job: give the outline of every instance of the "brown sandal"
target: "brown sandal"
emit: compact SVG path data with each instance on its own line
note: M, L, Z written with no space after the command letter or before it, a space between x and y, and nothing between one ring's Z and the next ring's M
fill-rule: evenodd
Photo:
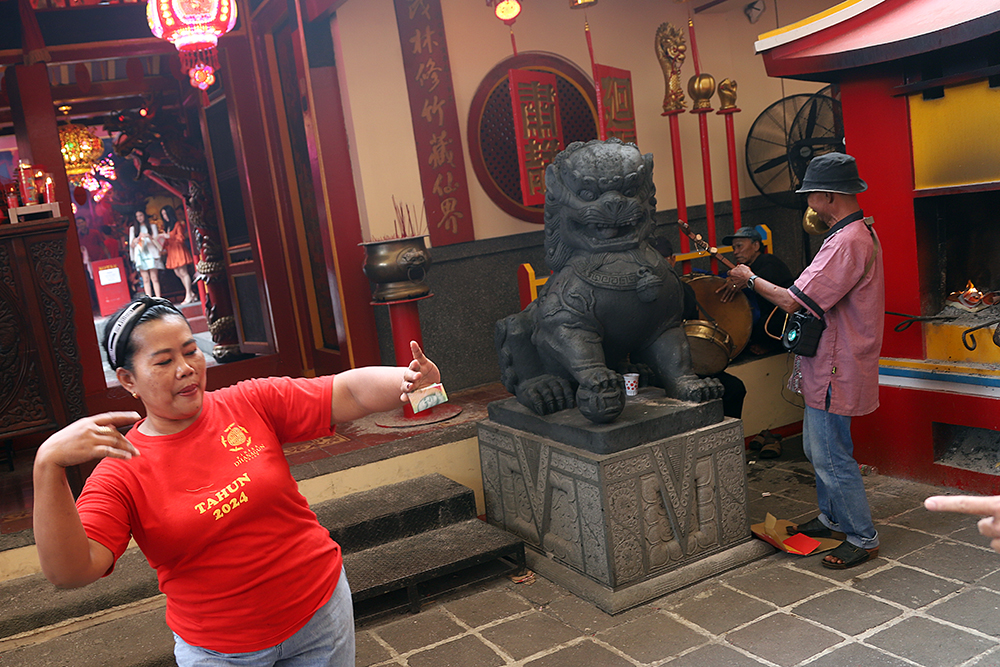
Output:
M761 448L759 454L760 458L765 459L772 459L780 457L782 452L781 441L781 437L773 434L768 430L764 430L759 435L763 436L765 443Z

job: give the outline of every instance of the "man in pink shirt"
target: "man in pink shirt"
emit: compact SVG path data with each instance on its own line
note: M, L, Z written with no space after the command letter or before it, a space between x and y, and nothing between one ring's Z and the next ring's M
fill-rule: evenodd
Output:
M806 523L789 527L788 531L815 537L836 537L845 541L822 560L824 567L844 570L877 557L879 543L858 465L853 456L850 426L851 417L870 413L878 407L878 367L884 320L884 275L880 247L871 218L865 218L855 196L868 188L860 177L853 157L840 153L831 153L815 157L809 164L799 192L807 195L807 203L831 229L817 255L790 288L782 288L755 276L745 264L729 272L729 278L738 287L747 286L790 314L803 308L825 324L814 356L798 356L801 373L801 392L806 404L803 425L803 447L815 470L820 515Z

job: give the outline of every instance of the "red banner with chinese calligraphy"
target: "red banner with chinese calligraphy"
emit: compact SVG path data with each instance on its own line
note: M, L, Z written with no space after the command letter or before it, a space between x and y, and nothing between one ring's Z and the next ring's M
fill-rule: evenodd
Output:
M429 234L433 247L475 240L464 157L446 42L440 0L394 0L409 99Z
M626 142L637 143L634 107L630 71L594 63L593 68L598 102L599 136L602 141L614 137Z
M545 168L564 147L556 87L556 76L552 73L513 69L508 72L521 179L522 202L525 206L542 205L545 200Z

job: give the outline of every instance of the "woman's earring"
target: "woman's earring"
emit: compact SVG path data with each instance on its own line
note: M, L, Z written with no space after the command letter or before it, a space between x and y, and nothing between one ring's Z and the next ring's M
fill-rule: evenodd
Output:
M136 392L132 392L131 394L134 399L137 399L138 397L137 393Z

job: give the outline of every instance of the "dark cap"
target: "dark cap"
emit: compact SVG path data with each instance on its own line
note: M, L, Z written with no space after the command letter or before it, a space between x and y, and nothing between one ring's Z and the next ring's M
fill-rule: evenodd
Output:
M813 158L809 163L802 183L796 193L829 192L845 194L856 194L867 190L868 186L866 182L860 178L854 157L839 152L831 152Z
M722 241L724 245L731 245L734 239L741 238L745 238L762 243L763 240L760 234L754 226L746 226L736 230L734 234L724 237Z

